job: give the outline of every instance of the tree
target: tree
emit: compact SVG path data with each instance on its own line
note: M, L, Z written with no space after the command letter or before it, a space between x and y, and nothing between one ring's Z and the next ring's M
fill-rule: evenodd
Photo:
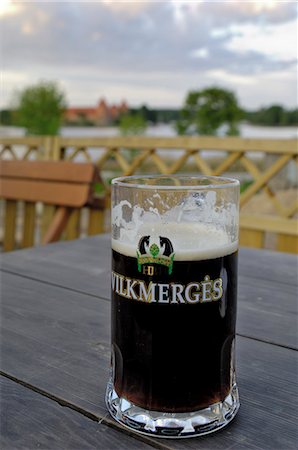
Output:
M13 121L14 111L8 109L4 109L0 111L0 124L3 125L12 125L13 123Z
M123 136L134 135L139 135L144 134L145 131L147 127L147 123L142 114L138 113L134 114L125 114L120 117L119 128L120 128L120 132Z
M197 133L203 135L216 135L220 127L223 125L227 126L227 135L235 135L239 134L238 129L238 124L242 117L242 112L238 105L237 99L233 92L223 89L215 87L211 87L200 91L192 91L188 93L184 106L180 114L180 118L176 123L176 129L179 134L192 134Z
M155 124L157 121L157 115L155 110L153 109L148 108L146 105L142 105L140 109L139 108L139 112L147 122L150 122Z
M41 82L37 84L26 88L16 95L17 116L18 124L26 128L26 133L33 135L54 135L58 134L62 121L63 113L66 107L66 102L64 93L59 88L55 82Z
M120 132L123 136L136 135L141 135L145 132L147 127L147 123L143 115L139 113L133 114L125 114L120 117L120 122L119 124ZM127 159L132 162L134 158L138 155L139 151L136 149L127 149L126 154Z
M291 110L287 112L287 125L297 125L298 123L298 108Z
M286 110L283 106L279 105L273 105L269 107L264 107L256 111L245 112L245 118L250 122L254 124L260 125L271 126L280 126L293 125L297 124L298 115L297 114L297 110Z
M270 124L275 125L284 125L285 123L285 111L283 107L279 105L273 105L267 109L267 119Z

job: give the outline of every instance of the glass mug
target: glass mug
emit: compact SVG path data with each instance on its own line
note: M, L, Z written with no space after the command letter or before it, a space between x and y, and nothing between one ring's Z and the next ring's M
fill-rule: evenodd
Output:
M239 181L229 178L190 176L133 176L113 179L112 184L112 318L112 353L111 374L106 393L106 404L111 415L122 424L137 431L158 437L186 437L210 433L227 425L235 416L239 408L239 398L235 375L235 337L237 286L237 261L239 214Z

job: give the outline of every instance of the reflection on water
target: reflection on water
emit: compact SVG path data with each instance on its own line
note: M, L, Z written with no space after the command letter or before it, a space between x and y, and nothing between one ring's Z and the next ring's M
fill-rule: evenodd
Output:
M240 125L240 136L244 138L261 138L284 139L298 137L298 131L297 127L271 127L257 126L244 123ZM63 127L61 130L61 135L69 137L108 137L119 136L119 129L116 127ZM148 127L145 134L146 136L165 137L173 137L177 136L173 126L169 124L159 124L157 125ZM0 127L0 132L1 136L24 136L24 129L17 127Z

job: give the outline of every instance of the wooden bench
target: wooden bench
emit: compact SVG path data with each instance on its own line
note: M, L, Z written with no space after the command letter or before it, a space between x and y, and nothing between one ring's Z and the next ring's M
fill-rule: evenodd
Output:
M44 213L46 225L41 242L45 244L59 240L66 228L71 216L78 219L77 212L84 207L90 208L89 225L89 234L94 234L104 228L102 223L95 224L95 221L103 221L103 212L105 205L105 198L99 198L95 192L95 183L102 183L97 167L90 163L54 162L20 161L0 161L0 197L5 199L3 251L13 250L16 246L16 225L20 215L17 211L17 205L19 201L24 201L22 236L20 244L20 248L34 246L36 230L36 205L39 201L44 204ZM73 238L78 237L74 234Z

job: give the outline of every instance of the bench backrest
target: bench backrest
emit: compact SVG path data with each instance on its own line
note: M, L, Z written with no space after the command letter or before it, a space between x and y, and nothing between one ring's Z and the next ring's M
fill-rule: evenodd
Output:
M36 221L35 208L37 202L58 207L52 217L42 241L46 243L58 240L64 230L73 211L86 206L102 209L103 205L96 197L94 193L94 184L102 182L97 169L92 163L54 162L24 161L0 161L0 197L6 200L4 235L3 246L6 251L15 248L14 240L16 224L16 202L24 201L23 239L21 247L27 247L33 244L34 239L33 235ZM28 232L31 236L28 240Z
M1 161L0 166L1 190L1 197L11 200L20 200L34 202L40 201L48 204L75 207L81 207L85 205L91 197L91 186L96 178L96 170L95 166L89 163L77 164L70 162L53 162L19 161Z

